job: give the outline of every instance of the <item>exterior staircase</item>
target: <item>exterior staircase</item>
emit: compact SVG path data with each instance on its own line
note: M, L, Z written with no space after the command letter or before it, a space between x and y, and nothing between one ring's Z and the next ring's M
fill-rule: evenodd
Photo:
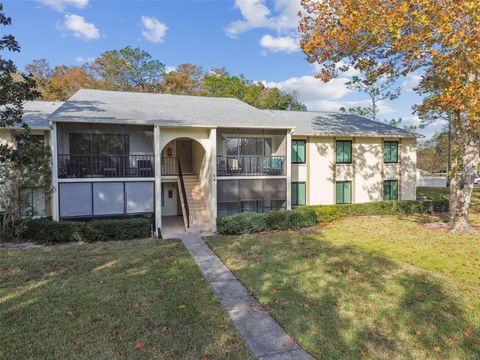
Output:
M195 175L183 175L184 182L186 195L188 203L189 211L190 229L194 231L205 232L211 231L210 220L208 212L205 204L205 200L204 196L198 177ZM184 206L182 203L182 207Z

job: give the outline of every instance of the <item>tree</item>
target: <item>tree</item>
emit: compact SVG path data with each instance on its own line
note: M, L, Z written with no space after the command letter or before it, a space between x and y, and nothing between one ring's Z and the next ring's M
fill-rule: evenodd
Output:
M2 209L2 215L0 218L0 239L5 240L18 240L26 228L26 220L36 215L27 209L31 203L31 192L35 189L43 193L47 199L51 193L51 155L49 147L42 144L27 143L21 150L15 152L15 156L3 162L0 167L0 209Z
M167 73L163 76L162 91L167 93L189 95L195 95L200 91L202 78L204 75L202 68L193 64L180 64L177 69Z
M117 88L121 90L154 91L156 86L158 86L164 75L165 65L156 59L152 59L152 56L146 51L139 48L133 48L129 46L122 49L104 52L90 65L91 69L96 76Z
M444 0L440 1L422 0L366 0L360 2L356 0L302 0L303 9L299 29L301 36L301 47L309 62L321 64L321 70L317 76L326 82L338 75L345 67L339 68L338 64L345 64L361 71L372 65L378 70L378 77L394 75L403 76L417 71L423 74L417 91L426 96L423 101L415 110L420 113L427 113L432 110L451 112L455 114L452 124L452 180L450 186L450 227L453 232L474 231L467 222L475 172L480 159L480 138L479 129L480 103L477 98L480 91L480 3L476 0Z
M96 80L91 73L87 70L86 66L73 67L61 66L56 66L52 72L50 77L45 80L40 79L40 83L43 83L42 96L45 100L56 100L65 101L81 88L107 88L104 84L104 82Z
M419 143L417 153L417 168L431 173L448 172L448 150L449 142L448 129L435 134L432 138Z
M302 111L306 111L306 106L297 100L295 96L284 92L277 88L268 88L261 83L251 82L245 79L242 75L238 76L232 76L223 68L221 69L212 69L209 74L205 75L202 82L200 94L205 96L224 97L234 97L260 109L291 110Z
M18 72L12 60L6 60L4 56L0 56L0 128L21 128L25 131L20 132L18 136L28 137L29 131L28 125L22 120L23 110L23 103L28 100L33 100L39 97L39 93L36 89L35 81L32 77ZM0 40L0 55L3 51L20 52L20 47L13 35L4 35ZM12 158L15 154L15 150L6 144L0 144L0 163ZM6 16L3 10L3 6L0 2L0 25L7 26L11 24L11 18Z
M370 119L374 121L380 121L379 114L379 104L384 101L392 101L398 98L401 93L401 87L396 86L398 77L397 73L389 74L385 74L381 76L377 73L380 71L372 66L366 66L366 68L360 72L360 75L356 75L348 82L346 84L349 89L366 94L369 98L370 104L367 106L355 106L347 109L341 106L340 111L362 116ZM380 119L384 122L395 127L399 127L402 121L402 118ZM416 128L410 125L409 129L414 129Z

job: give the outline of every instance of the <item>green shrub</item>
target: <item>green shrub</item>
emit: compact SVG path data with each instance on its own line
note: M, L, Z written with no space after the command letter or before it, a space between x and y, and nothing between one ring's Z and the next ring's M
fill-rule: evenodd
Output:
M308 211L303 211L296 210L286 212L287 221L287 225L284 229L297 229L314 226L317 223L316 218L313 218Z
M151 233L149 220L144 218L128 219L102 220L97 220L89 222L71 221L65 221L55 222L50 219L45 218L43 219L32 219L27 222L27 228L21 238L43 244L52 244L76 241L85 241L89 242L115 240L122 240L149 237Z
M342 213L339 208L335 205L326 205L322 206L305 206L300 209L304 212L306 209L313 210L315 217L315 222L326 222L326 223L335 221L339 219L342 215Z
M123 240L141 238L149 237L151 235L150 224L149 220L144 218L133 218L135 219L113 220L98 220L90 222L86 222L84 226L84 232L86 241L94 242L95 241L102 241Z
M262 227L266 227L265 222L265 218L262 216L258 216L258 214L246 212L247 213L243 213L225 217L222 217L217 220L217 232L224 234L243 234L261 231Z
M265 213L259 214L258 213L259 217L263 218L263 219L265 223L265 228L262 230L278 230L287 229L288 227L287 211L271 211Z
M217 220L217 232L221 234L226 234L235 235L251 233L263 231L274 230L299 229L300 228L314 226L316 222L316 213L310 209L301 209L303 210L281 211L274 211L263 213L243 213L226 217L222 217Z
M63 243L73 241L84 241L84 236L82 230L84 224L80 222L70 221L55 222L47 218L40 219L36 219L28 220L26 230L22 235L22 239L29 240L39 243L46 244Z
M330 205L308 206L303 208L313 208L317 215L317 222L330 222L338 220L341 216L365 216L388 215L400 215L417 214L439 212L447 212L449 207L448 201L444 200L423 200L419 201L415 200L404 200L400 201L388 201L352 204Z

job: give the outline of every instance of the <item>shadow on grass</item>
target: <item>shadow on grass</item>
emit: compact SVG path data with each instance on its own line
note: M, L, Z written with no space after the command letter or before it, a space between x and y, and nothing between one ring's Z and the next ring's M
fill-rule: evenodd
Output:
M241 359L250 358L240 338L236 336L221 307L186 250L179 241L166 242L156 242L88 244L80 247L48 248L37 251L15 251L4 257L0 267L0 358L75 358L79 359L110 358L198 358L203 354L211 354L215 358L219 358L225 348L231 357ZM136 349L137 340L143 342L146 347L140 351Z
M338 246L322 239L320 234L300 235L285 233L272 235L267 234L238 237L214 238L209 241L217 252L229 259L236 274L295 339L307 350L320 359L357 359L362 356L369 358L430 358L435 357L473 359L480 358L479 344L475 340L479 335L478 324L474 324L467 314L465 305L456 294L455 289L442 278L416 268L403 266L379 255L351 246Z

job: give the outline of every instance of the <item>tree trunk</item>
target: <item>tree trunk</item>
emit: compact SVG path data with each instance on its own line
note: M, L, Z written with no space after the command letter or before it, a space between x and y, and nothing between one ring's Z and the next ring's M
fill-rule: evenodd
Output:
M475 135L469 134L468 129L459 130L456 126L453 127L452 136L456 150L452 166L453 174L450 184L450 214L449 223L451 231L455 233L476 233L475 229L469 225L468 220L469 209L474 185L474 181L478 165L480 161L480 143Z

